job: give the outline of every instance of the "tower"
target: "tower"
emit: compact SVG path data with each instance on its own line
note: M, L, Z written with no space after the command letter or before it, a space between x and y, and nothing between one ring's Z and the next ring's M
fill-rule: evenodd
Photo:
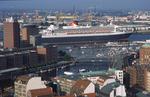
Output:
M7 19L6 20L4 23L4 48L19 48L20 46L20 26L18 22L16 21L18 20L14 20L12 17Z

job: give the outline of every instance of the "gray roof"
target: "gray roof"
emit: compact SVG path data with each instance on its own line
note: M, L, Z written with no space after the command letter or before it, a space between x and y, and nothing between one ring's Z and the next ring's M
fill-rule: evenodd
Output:
M136 97L150 97L150 93L146 92L138 92L136 95Z
M108 84L101 89L100 92L104 94L110 94L111 92L111 91L115 90L113 89L121 85L119 82L114 82L109 84Z

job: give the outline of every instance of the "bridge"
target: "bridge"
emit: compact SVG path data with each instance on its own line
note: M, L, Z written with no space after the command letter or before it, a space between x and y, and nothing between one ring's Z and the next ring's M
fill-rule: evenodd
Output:
M14 68L3 70L0 71L0 81L3 80L11 79L14 80L17 76L26 74L35 73L42 73L47 72L55 74L50 76L56 76L56 73L58 69L63 69L61 68L65 69L69 69L72 64L73 66L74 62L72 61L60 61L60 62L52 64L45 64L38 66L19 68Z
M75 64L74 63L73 61L62 61L60 62L59 62L55 64L47 64L35 67L19 68L13 68L4 70L0 70L0 90L3 91L4 91L4 88L7 87L12 86L14 82L14 80L15 80L17 76L27 74L33 73L40 74L40 75L44 74L43 76L46 74L50 75L48 77L48 78L51 77L56 76L57 71L63 69L67 70L70 69L70 66Z

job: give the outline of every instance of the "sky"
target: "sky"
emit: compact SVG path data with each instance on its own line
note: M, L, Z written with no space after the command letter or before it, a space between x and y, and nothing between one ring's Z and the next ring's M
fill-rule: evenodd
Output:
M0 0L0 9L7 9L5 8L10 9L68 9L66 10L71 9L73 9L74 6L76 9L85 9L95 7L98 9L122 9L129 10L127 9L135 10L139 10L143 9L150 10L150 0Z

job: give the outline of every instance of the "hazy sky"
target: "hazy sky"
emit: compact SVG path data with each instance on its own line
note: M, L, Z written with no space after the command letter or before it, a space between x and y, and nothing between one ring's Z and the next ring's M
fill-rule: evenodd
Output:
M21 8L32 9L49 9L51 8L56 9L54 8L59 9L72 9L74 5L77 9L85 9L91 7L95 7L101 9L134 9L132 10L137 9L150 9L150 0L0 0L0 9L7 8L7 9L10 8L23 9Z

